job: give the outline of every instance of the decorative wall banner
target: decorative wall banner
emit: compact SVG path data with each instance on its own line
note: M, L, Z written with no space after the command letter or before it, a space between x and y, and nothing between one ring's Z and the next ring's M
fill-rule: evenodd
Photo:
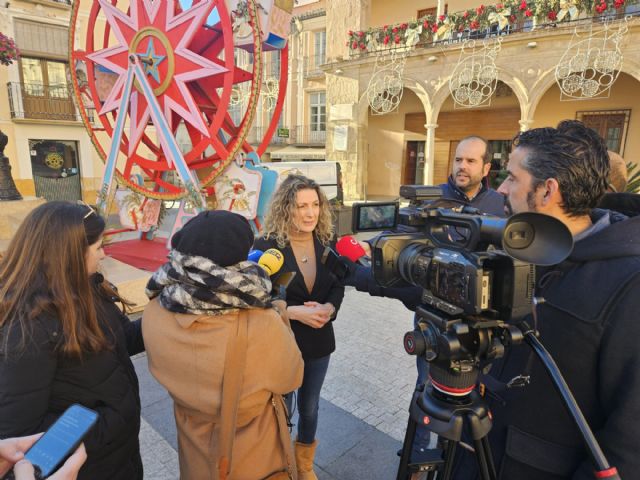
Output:
M613 84L618 78L623 61L623 55L621 49L621 43L628 30L627 19L625 21L615 26L611 26L609 22L605 22L602 29L594 31L592 23L590 33L585 37L581 37L576 30L571 41L555 69L555 77L561 93L560 100L578 100L600 98L608 98Z
M465 41L461 49L458 62L449 81L449 88L456 108L471 108L490 105L492 97L496 88L498 77L498 72L495 62L497 56L501 48L501 38L497 37L491 40L485 40L479 48L474 40Z

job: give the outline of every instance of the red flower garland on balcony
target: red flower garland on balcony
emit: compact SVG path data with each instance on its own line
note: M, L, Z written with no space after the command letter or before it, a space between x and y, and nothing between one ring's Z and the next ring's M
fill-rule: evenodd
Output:
M11 64L18 59L19 55L19 51L15 44L14 40L0 32L0 64L7 65L7 66Z
M566 6L562 9L558 0L539 0L535 1L519 0L508 0L489 6L481 5L475 8L440 16L428 15L414 21L374 28L363 31L349 31L347 44L352 52L362 53L383 48L396 48L403 45L412 46L416 43L426 43L447 38L459 32L484 30L497 25L502 29L507 25L522 24L526 21L535 20L535 24L540 25L547 23L554 24L571 20L576 13L591 16L603 14L607 11L619 10L630 4L638 4L640 0L573 0L570 5L576 9L569 12Z

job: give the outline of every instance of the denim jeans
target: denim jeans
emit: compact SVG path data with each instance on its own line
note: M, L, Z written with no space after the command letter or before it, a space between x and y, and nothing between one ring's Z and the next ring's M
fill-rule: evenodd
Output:
M297 429L297 441L306 444L310 444L314 442L317 428L320 393L329 365L330 355L321 358L305 360L303 381L302 385L297 392L297 406L299 415ZM285 400L289 413L292 414L293 398L293 392L285 396Z

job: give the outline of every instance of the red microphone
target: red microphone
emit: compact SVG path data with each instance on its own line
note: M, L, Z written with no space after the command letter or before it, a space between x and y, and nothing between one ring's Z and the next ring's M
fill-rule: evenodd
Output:
M366 252L364 249L354 237L350 236L344 236L336 243L336 249L339 255L346 257L353 262L355 262L365 266L370 266L370 262L368 260Z

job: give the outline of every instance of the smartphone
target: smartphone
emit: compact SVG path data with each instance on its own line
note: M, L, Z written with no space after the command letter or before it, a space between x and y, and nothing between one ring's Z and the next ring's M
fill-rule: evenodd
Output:
M41 471L41 477L46 478L56 471L62 464L78 447L86 435L98 420L98 413L80 405L74 404L68 408L31 448L25 454L25 458Z

